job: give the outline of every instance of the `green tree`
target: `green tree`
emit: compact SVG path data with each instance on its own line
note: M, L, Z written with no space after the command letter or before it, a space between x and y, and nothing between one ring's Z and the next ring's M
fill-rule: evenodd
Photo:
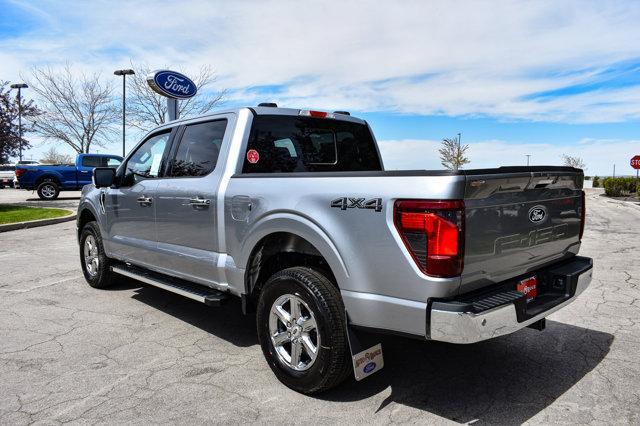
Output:
M9 87L9 83L5 81L0 81L0 164L8 163L11 157L17 157L19 153L21 144L23 150L28 149L31 145L24 137L25 133L32 131L33 127L33 118L37 117L40 113L32 100L25 100L24 95L21 101L22 123L22 138L20 138L18 122L19 108L17 97L12 94Z

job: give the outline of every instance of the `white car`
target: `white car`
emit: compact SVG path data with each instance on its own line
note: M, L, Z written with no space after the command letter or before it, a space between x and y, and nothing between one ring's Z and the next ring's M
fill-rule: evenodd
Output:
M7 164L3 165L0 165L0 188L3 188L7 186L13 187L15 179L15 165Z

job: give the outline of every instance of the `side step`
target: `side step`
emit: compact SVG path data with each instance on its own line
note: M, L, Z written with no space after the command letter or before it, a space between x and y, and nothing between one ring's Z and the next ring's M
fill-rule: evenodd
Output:
M112 271L119 274L180 295L205 304L209 306L219 306L229 297L226 293L197 284L151 271L146 270L135 266L121 264L117 266L112 266Z

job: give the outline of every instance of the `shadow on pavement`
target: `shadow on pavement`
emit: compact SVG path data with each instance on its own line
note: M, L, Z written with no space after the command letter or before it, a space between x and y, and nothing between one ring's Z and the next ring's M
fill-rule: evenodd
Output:
M80 196L76 197L59 197L54 200L43 200L39 198L29 198L24 201L30 202L34 202L49 203L57 201L74 200L80 200Z
M213 334L239 347L246 347L258 344L255 322L255 316L242 314L240 299L232 297L222 307L210 307L203 304L152 286L143 286L136 293L133 298L199 328L208 333ZM126 280L118 285L126 286ZM130 280L133 284L137 282ZM141 286L138 282L137 287Z
M508 424L520 424L531 418L561 396L601 362L608 352L614 335L548 320L546 330L541 332L526 328L511 335L471 345L455 345L437 342L425 342L392 336L381 336L385 359L385 369L360 383L353 381L319 397L333 401L351 401L367 398L390 387L392 392L375 411L380 411L393 402L424 410L453 421L466 423L476 420L489 423Z
M391 393L380 405L371 409L379 412L392 403L414 407L457 422L470 422L477 420L490 423L509 424L525 422L556 400L598 365L608 353L614 337L610 334L548 320L546 330L541 332L530 329L524 329L511 335L471 345L458 345L423 341L387 335L377 336L383 346L386 368L361 382L347 381L338 388L315 397L327 401L355 401L365 399L391 388ZM133 298L241 347L256 345L255 316L244 316L241 312L240 301L234 298L220 308L212 308L153 287L141 287ZM123 282L122 286L136 285Z

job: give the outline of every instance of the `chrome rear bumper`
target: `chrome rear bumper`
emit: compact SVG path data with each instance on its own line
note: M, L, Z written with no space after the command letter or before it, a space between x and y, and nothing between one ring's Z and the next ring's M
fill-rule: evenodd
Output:
M431 310L429 327L431 340L462 344L469 344L489 339L514 332L544 318L575 300L589 285L592 279L592 266L589 258L589 268L581 272L577 277L577 281L573 295L560 303L536 315L519 322L515 304L509 303L480 313L466 312L457 312L453 310L437 309L437 305L444 309L446 304L435 305Z

